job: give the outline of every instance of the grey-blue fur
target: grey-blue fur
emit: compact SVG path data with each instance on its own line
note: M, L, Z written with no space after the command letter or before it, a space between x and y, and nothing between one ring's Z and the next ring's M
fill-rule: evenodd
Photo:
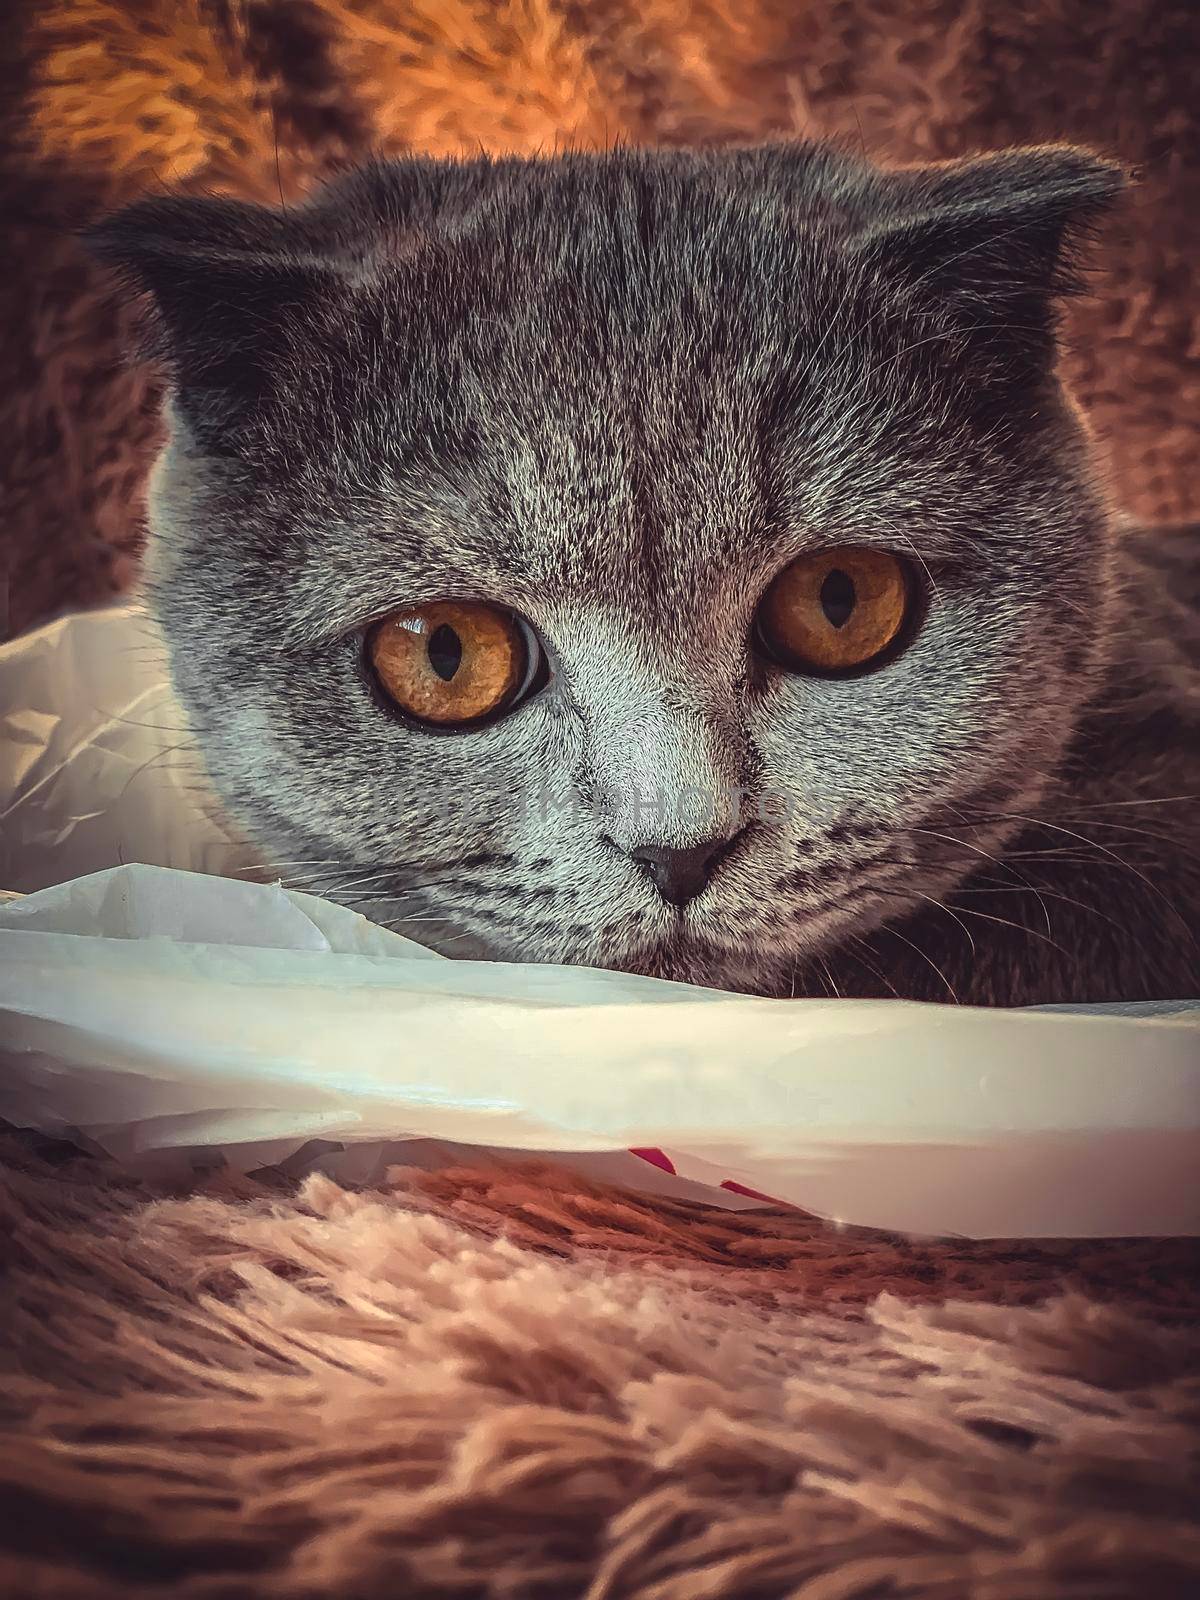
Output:
M1054 376L1055 302L1078 288L1073 250L1124 182L1119 167L1084 150L1046 146L930 168L887 171L829 146L783 144L743 149L384 163L340 179L300 209L276 211L217 199L148 199L93 231L93 247L153 299L155 346L172 371L171 439L153 482L150 590L171 650L174 679L222 797L288 879L346 900L450 953L607 965L766 994L873 993L997 1003L1174 997L1197 992L1196 776L1197 628L1178 598L1197 571L1192 536L1117 539L1082 419ZM525 617L547 647L550 682L506 718L468 733L429 734L388 713L364 671L363 630L396 608L439 598L485 598ZM755 611L772 576L806 549L877 544L912 561L924 613L909 647L881 670L839 681L782 673L754 649ZM688 845L715 832L728 844L707 888L683 909L666 903L627 852L642 843Z

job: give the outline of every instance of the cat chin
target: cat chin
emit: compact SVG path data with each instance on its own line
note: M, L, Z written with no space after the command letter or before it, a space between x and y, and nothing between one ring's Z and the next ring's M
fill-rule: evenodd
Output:
M757 953L749 946L717 948L681 931L670 938L602 962L608 968L695 987L770 997L785 996L794 991L792 974L804 958L782 959L777 951Z

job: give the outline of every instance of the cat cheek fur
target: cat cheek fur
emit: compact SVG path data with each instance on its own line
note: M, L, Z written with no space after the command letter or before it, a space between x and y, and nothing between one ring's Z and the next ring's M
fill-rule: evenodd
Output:
M1047 789L1092 687L1108 589L1109 525L1078 418L1052 379L1054 298L1072 289L1066 240L1117 192L1119 170L1087 152L1051 147L892 173L825 146L785 145L721 152L618 151L541 160L403 161L361 171L284 215L228 201L148 200L98 229L94 247L155 299L155 344L174 374L170 444L154 480L150 590L171 650L174 678L219 791L285 875L456 953L626 966L696 981L786 994L880 924L901 924L1001 850ZM398 606L456 594L512 606L545 638L556 667L550 688L494 727L434 737L391 717L366 688L357 641L362 625ZM928 613L909 650L878 672L841 682L795 678L766 667L752 649L753 614L772 575L804 549L872 542L912 560ZM707 889L681 912L665 903L625 853L639 842L690 844L708 830L733 841ZM954 816L981 818L965 843Z

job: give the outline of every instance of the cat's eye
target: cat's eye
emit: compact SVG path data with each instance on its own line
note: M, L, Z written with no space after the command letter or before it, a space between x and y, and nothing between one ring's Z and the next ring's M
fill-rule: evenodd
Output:
M513 707L531 686L540 665L540 647L528 626L503 609L479 601L435 601L395 613L376 624L367 639L367 656L377 684L396 708L416 721L445 729L470 726L490 719Z
M914 602L914 588L908 566L894 554L866 547L840 546L803 554L776 577L763 600L758 617L758 634L768 654L791 671L833 677L855 674L890 660L905 637Z

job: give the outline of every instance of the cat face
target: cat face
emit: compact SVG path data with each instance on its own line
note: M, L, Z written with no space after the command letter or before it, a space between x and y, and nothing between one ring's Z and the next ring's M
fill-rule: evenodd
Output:
M820 148L790 146L720 153L617 153L544 162L404 163L363 172L284 216L217 201L146 202L100 231L97 246L153 292L174 381L170 445L155 474L151 584L181 694L217 786L286 879L345 900L449 953L614 966L727 987L787 994L803 972L880 924L900 922L994 854L1051 777L1090 681L1106 598L1105 522L1073 414L1052 380L1051 298L1063 291L1063 233L1116 188L1114 169L1076 150L1044 149L918 172L886 173ZM981 817L966 846L953 824Z

